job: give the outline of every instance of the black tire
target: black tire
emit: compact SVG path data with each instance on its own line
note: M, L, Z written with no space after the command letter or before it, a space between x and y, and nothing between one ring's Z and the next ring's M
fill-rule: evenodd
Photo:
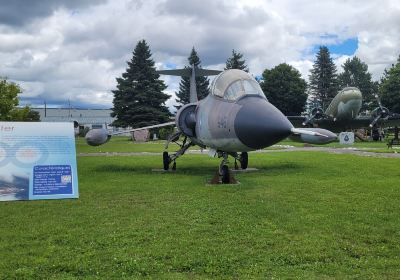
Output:
M165 170L169 170L169 166L170 160L168 153L169 152L164 151L166 152L163 152L163 169Z
M247 169L248 165L248 153L246 152L242 152L240 158L241 168L243 169Z
M228 184L230 181L230 177L229 179L230 175L229 172L230 172L228 167L227 165L223 165L221 169L221 182L224 184Z

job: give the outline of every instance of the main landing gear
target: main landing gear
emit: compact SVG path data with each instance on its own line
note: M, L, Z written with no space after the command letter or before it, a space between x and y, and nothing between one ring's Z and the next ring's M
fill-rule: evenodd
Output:
M167 151L163 151L163 169L165 170L169 170L170 166L171 162L172 164L172 170L176 170L176 159L183 155L187 150L189 147L195 145L190 141L186 144L187 138L186 136L181 144L177 142L177 139L175 134L174 136L169 139L166 145L166 149L167 149L169 142L174 142L181 147L180 148L177 152L176 152L170 155L169 155Z

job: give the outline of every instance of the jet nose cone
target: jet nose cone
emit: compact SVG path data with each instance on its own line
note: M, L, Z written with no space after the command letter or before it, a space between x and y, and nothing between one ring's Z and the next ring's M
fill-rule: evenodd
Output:
M270 146L282 140L291 134L292 125L288 119L274 106L270 103L263 99L257 98L252 98L247 101L239 111L236 116L234 124L236 134L241 142L251 149L259 149Z

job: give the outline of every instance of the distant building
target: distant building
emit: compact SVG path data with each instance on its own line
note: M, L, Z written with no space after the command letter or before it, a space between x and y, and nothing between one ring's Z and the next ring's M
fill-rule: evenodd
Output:
M111 117L112 109L84 109L62 108L32 108L32 110L37 111L40 115L40 120L43 122L78 122L80 128L84 128L87 127L91 129L94 128L104 128L108 129L111 128L111 125L115 118Z

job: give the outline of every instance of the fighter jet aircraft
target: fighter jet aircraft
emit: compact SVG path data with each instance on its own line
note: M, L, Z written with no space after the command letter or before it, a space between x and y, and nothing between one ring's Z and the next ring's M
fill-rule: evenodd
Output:
M178 131L167 140L166 150L170 142L177 142L178 137L183 137L183 142L179 144L180 148L176 153L163 152L163 168L167 171L172 163L172 168L176 169L176 159L183 155L192 146L197 145L203 148L209 148L209 154L223 158L219 167L219 172L222 183L229 183L228 155L240 163L242 169L246 169L248 165L248 152L270 146L282 140L291 135L297 135L298 140L309 143L324 144L334 140L338 137L328 130L317 128L296 129L290 122L279 110L268 101L256 80L245 71L233 69L224 71L208 70L193 67L182 69L157 71L159 74L185 76L190 76L190 103L182 106L176 114L175 123ZM217 75L210 87L211 93L202 100L198 101L195 80L195 76L210 76ZM105 143L110 137L104 129L90 130L86 136L87 144L96 145ZM171 123L156 125L158 126L171 125Z
M371 127L373 130L383 126L396 126L400 125L400 115L398 114L390 113L388 109L382 105L378 96L376 96L378 107L372 111L371 115L365 116L360 116L359 114L362 104L362 94L358 88L354 87L346 87L335 96L325 111L320 108L314 108L309 117L301 116L287 116L293 125L308 127L318 127L328 129L337 132L345 131L353 129Z

